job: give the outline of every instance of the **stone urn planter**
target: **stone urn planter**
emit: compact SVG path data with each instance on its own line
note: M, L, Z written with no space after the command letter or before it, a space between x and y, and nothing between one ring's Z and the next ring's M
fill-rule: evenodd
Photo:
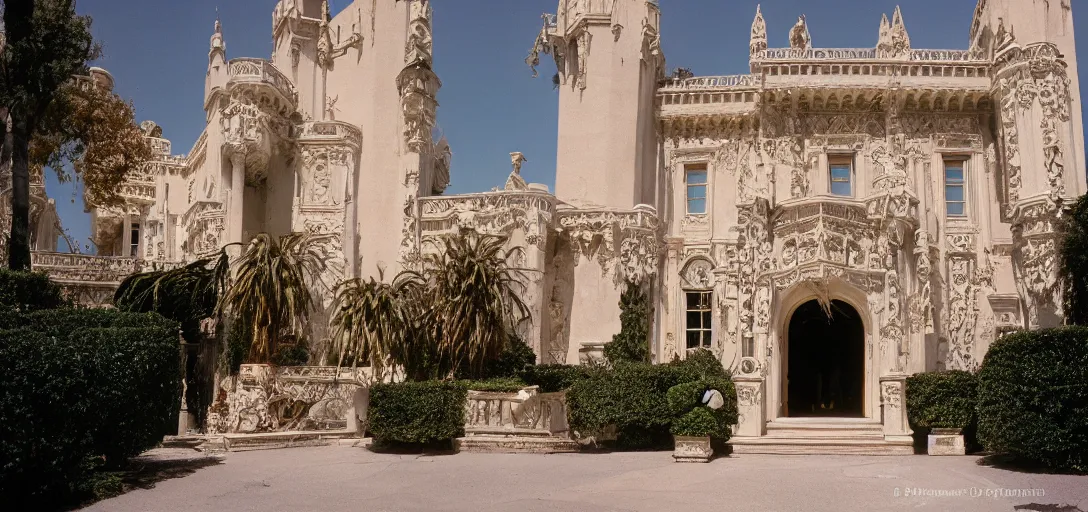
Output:
M675 462L692 462L705 463L709 462L713 455L713 449L711 445L711 438L708 436L686 436L674 435L674 451L673 456Z
M932 428L928 436L928 443L927 452L929 456L965 455L965 444L962 429L956 428Z

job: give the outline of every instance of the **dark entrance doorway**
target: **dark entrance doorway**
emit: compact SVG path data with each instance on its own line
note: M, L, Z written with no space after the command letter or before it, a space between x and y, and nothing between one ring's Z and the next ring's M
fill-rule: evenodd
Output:
M792 315L788 329L786 415L792 417L814 416L863 417L864 363L864 327L861 317L853 307L839 300L832 300L830 317L815 299L801 305Z

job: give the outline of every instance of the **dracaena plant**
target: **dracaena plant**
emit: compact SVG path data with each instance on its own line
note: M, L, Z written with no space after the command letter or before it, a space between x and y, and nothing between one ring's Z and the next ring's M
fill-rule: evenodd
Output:
M277 343L282 336L304 334L315 305L309 284L317 282L325 266L321 253L309 235L304 233L292 233L276 238L266 233L260 233L249 242L233 264L233 278L219 305L219 311L229 311L235 320L246 324L252 334L248 357L250 362L267 363L275 352Z

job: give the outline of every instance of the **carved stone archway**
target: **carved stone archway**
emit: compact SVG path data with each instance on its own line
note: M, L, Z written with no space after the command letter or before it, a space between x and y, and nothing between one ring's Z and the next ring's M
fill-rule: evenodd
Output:
M770 334L771 352L767 384L767 399L765 403L767 418L771 420L785 416L783 408L786 388L786 352L789 339L789 324L794 314L802 305L813 300L836 300L844 302L855 310L861 318L864 335L864 375L862 400L863 404L862 415L867 418L880 419L879 373L876 362L874 326L879 325L879 319L875 317L870 307L867 292L839 277L831 277L822 281L805 280L779 293L775 301Z

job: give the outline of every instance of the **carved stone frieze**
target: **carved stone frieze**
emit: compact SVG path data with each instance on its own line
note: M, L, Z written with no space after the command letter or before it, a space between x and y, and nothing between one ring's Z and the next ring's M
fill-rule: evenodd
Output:
M604 274L612 274L618 281L635 280L656 275L660 248L660 225L655 210L646 206L632 211L580 209L558 213L558 224L569 241L574 255L583 255L589 259L596 259Z

